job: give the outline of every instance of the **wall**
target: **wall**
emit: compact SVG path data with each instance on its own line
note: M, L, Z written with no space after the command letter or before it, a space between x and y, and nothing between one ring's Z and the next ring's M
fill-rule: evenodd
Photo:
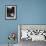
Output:
M9 32L14 32L15 30L16 34L18 32L17 25L20 24L46 24L46 0L7 0L3 1L5 0L0 0L0 44L7 44L8 42L7 35L8 37ZM5 20L5 5L9 5L10 3L11 5L14 4L17 6L17 19L15 20ZM17 39L16 42L17 44Z

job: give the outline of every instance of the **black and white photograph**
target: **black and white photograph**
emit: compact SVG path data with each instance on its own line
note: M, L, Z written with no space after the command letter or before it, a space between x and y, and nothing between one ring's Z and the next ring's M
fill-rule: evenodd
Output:
M46 42L46 25L41 25L37 24L39 25L35 24L19 24L18 27L18 41L20 44L20 46L31 46L32 44L36 44L37 46L37 44L42 45L40 43L44 44L42 43L45 42ZM33 46L34 46L35 45L33 45Z
M5 5L5 16L6 14L5 18L8 19L12 19L10 20L14 19L12 20L16 19L16 5Z

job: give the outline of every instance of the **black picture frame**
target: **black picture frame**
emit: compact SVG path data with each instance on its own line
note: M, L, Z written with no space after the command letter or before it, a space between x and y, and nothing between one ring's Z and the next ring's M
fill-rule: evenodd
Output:
M5 5L5 19L8 20L16 20L17 16L16 15L16 5Z

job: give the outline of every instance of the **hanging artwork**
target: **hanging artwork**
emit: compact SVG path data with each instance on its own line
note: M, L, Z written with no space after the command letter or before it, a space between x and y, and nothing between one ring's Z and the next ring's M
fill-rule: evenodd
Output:
M12 20L16 19L16 5L5 5L5 19L9 19L11 20L14 19Z
M10 46L11 43L11 45L15 44L16 38L16 33L12 32L8 35L8 41L9 39L8 46ZM10 41L11 41L11 42L10 43Z

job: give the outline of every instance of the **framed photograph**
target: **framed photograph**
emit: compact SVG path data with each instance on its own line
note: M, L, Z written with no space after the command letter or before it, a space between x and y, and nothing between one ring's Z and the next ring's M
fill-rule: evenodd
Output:
M28 40L35 41L46 41L46 24L19 24L18 27L18 42L19 42L24 43L25 40L28 41L26 40L30 41ZM22 45L24 46L24 44ZM22 42L22 41L23 41L23 42Z
M16 5L5 5L5 19L15 20L16 18Z

